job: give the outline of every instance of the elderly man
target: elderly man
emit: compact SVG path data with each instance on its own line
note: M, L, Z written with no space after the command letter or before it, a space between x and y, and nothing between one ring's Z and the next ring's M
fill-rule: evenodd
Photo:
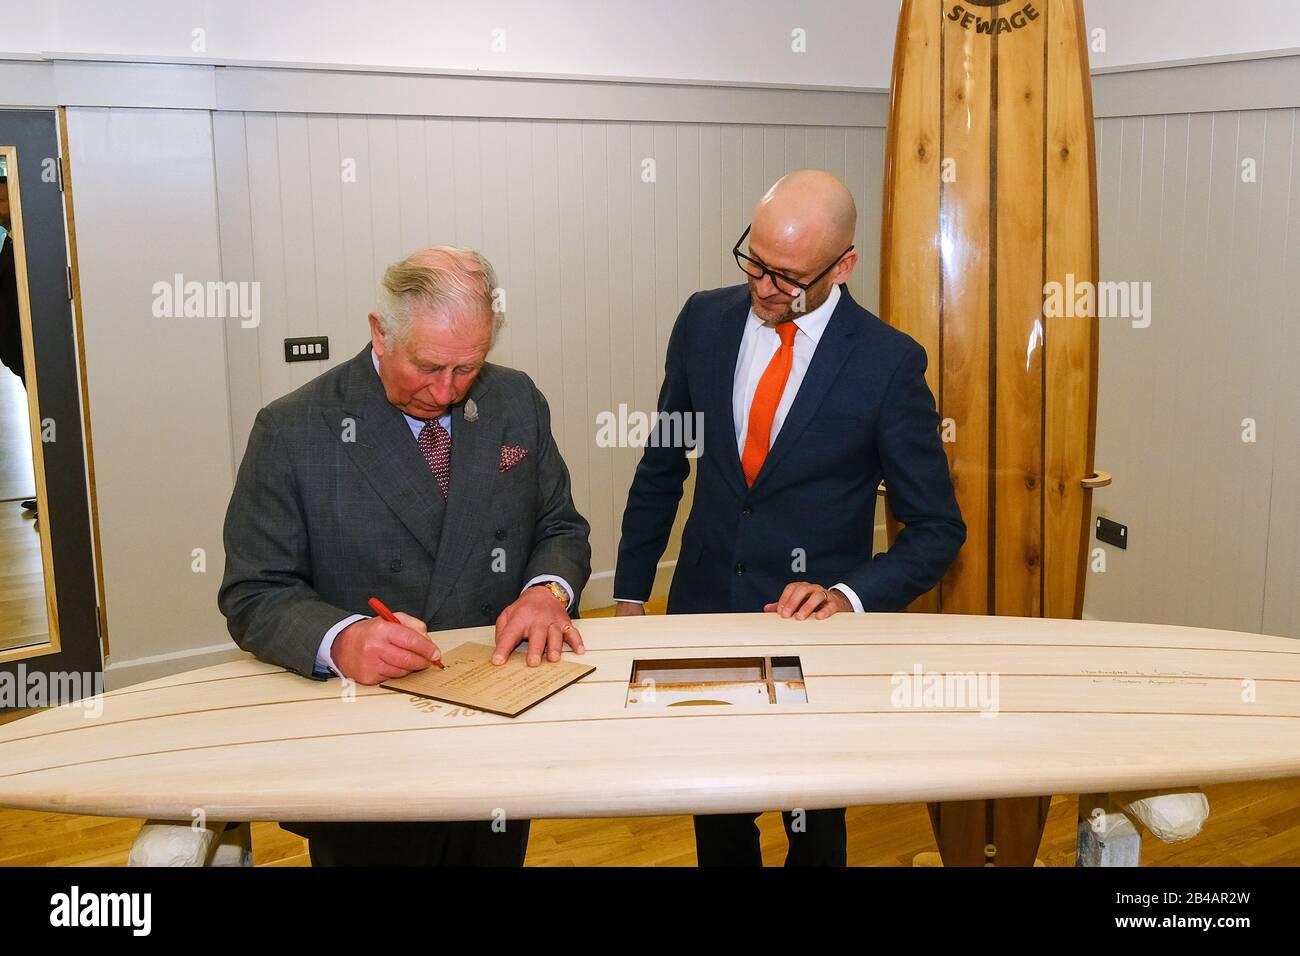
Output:
M699 458L694 497L668 601L668 613L764 611L799 620L826 618L838 612L896 611L936 585L966 538L939 435L936 405L925 381L926 353L918 344L857 305L843 286L854 269L856 209L849 190L830 173L805 169L782 178L763 197L733 251L748 283L690 296L670 336L659 411L703 415L706 453ZM641 614L668 538L688 470L685 448L648 447L634 476L623 520L614 590L618 615ZM846 858L845 810L835 809L783 815L790 842L786 865L844 865ZM695 817L697 852L700 865L762 865L755 813ZM894 514L905 526L888 552L872 557L877 485L886 479Z
M386 269L378 309L369 315L370 343L358 355L263 409L255 420L224 525L227 565L218 601L235 642L262 659L319 680L336 675L369 685L425 668L441 653L427 632L496 623L496 664L526 640L529 665L558 660L565 643L581 654L581 636L570 620L590 573L589 525L573 506L568 472L551 434L547 402L526 374L485 362L500 322L491 305L497 280L488 261L472 251L443 247L422 250ZM484 823L364 823L296 824L288 827L308 838L313 865L397 864L522 865L527 844L529 821L509 820L503 828ZM398 610L399 625L366 615L372 594Z

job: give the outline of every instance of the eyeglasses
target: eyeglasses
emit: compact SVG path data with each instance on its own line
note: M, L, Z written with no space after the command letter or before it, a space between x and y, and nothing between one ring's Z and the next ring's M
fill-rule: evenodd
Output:
M852 245L842 253L824 270L813 279L805 283L771 269L759 261L739 251L752 229L752 223L745 230L733 248L733 254L739 267L750 277L760 281L765 275L771 277L774 286L784 295L796 296L801 292L807 292L835 268L844 257L856 247Z

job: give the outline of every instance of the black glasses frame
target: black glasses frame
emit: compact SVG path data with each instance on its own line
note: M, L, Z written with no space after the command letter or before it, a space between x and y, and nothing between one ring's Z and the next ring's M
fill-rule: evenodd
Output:
M761 262L741 252L740 248L752 229L752 223L746 227L733 248L733 254L739 267L747 275L760 282L764 276L771 276L775 286L778 279L804 292L808 291L833 270L846 255L854 250L855 245L851 245L818 275L807 283L802 282L780 272L771 269ZM745 265L746 261L761 271L755 276ZM781 287L777 286L780 291L785 292Z

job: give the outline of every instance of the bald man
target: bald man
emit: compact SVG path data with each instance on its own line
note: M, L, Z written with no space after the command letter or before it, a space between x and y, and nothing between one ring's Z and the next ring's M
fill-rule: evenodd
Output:
M845 285L858 260L852 246L857 212L849 189L829 172L804 169L781 178L763 197L733 251L746 283L691 295L678 317L670 339L658 409L665 413L703 413L704 453L699 457L694 497L669 595L668 613L767 612L802 621L844 613L899 610L937 584L966 538L938 431L939 417L925 377L925 349L854 302ZM646 450L636 472L624 514L614 590L619 615L641 614L667 542L689 468L686 447L671 447L666 435ZM785 865L845 865L845 811L801 808L805 814L783 814L790 845ZM755 813L695 817L699 865L762 865ZM878 484L888 482L891 507L904 528L888 551L872 557Z

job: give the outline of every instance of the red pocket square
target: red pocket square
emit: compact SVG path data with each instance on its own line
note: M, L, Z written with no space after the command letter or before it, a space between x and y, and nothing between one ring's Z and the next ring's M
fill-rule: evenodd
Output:
M519 446L504 445L501 447L500 466L500 471L505 472L522 460L528 454L527 449Z

